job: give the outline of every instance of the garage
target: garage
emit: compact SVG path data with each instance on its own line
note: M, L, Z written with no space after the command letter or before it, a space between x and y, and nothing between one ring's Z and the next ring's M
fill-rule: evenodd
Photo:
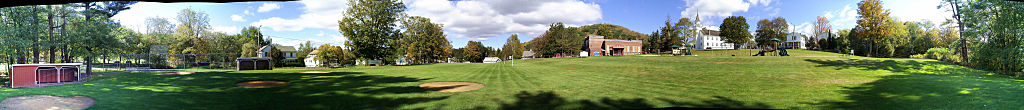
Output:
M12 73L11 72L10 85L12 87L33 87L42 84L64 83L81 81L83 78L80 72L81 63L55 63L51 64L17 64L11 65Z

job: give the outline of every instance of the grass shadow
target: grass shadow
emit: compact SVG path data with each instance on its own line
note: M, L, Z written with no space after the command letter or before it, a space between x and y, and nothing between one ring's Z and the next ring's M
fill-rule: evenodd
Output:
M276 73L272 71L240 71L236 72L222 71L212 71L186 75L156 75L149 72L114 73L91 79L89 83L64 85L43 88L19 89L0 93L0 97L7 97L38 94L62 96L86 96L95 98L97 102L90 108L99 109L248 109L397 109L403 105L408 105L445 99L449 96L437 96L403 95L410 94L428 93L428 91L410 86L403 83L410 82L417 82L429 79L401 76L370 75L360 72L335 72L318 74ZM289 81L292 85L273 88L238 88L235 83L253 80Z
M1024 109L1024 94L1020 93L1024 90L1024 81L1018 80L996 75L987 75L988 71L977 70L950 64L946 62L934 61L900 60L864 60L860 59L838 60L815 60L809 59L804 61L819 63L818 67L832 67L838 70L846 69L879 70L891 71L899 74L883 76L878 80L851 87L845 87L841 92L847 96L842 100L830 100L807 103L829 109Z
M541 91L535 92L521 91L513 96L516 98L513 102L500 104L497 109L504 110L552 110L557 109L590 110L608 110L631 109L759 109L770 108L772 107L764 103L754 102L743 102L720 96L714 96L715 99L704 100L699 102L684 102L661 98L657 99L638 98L624 99L618 99L605 97L595 100L573 100L567 99L554 92L548 91ZM669 103L673 107L665 108L658 108L654 101L660 101ZM475 109L490 109L483 107L478 107Z

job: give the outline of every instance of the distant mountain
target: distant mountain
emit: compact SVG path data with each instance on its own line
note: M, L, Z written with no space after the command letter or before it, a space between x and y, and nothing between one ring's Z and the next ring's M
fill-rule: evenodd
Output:
M590 25L580 26L581 31L590 35L598 35L605 36L606 39L610 39L633 40L641 40L647 38L648 35L640 33L618 25L610 24L594 24Z

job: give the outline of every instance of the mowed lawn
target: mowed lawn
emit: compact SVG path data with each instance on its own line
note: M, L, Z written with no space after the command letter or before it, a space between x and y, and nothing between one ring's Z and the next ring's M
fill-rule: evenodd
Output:
M204 71L189 75L155 75L160 72L107 73L83 83L36 88L0 89L0 98L27 95L86 96L98 101L89 109L617 109L674 107L721 108L820 109L1024 109L1024 80L1008 78L984 71L967 68L940 61L924 59L898 59L855 57L841 57L837 54L802 50L791 50L788 57L768 56L754 57L746 55L749 50L715 51L737 53L737 55L723 54L714 55L706 51L697 51L698 56L612 56L581 58L561 58L517 60L514 67L509 63L477 64L438 64L403 66L360 67L314 70L332 73L304 74L299 72L312 70L235 71ZM474 91L451 93L429 91L419 88L419 84L437 81L462 81L483 83L486 87ZM235 83L250 80L279 80L292 82L292 86L256 89L235 87Z

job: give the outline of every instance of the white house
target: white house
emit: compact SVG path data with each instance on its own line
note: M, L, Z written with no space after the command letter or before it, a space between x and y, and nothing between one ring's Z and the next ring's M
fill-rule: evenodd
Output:
M282 56L285 58L284 61L295 61L297 60L296 49L292 46L280 46L268 45L260 48L260 51L257 53L259 57L271 57L266 54L270 52L271 47L274 48L276 48L281 51Z
M266 54L269 53L271 49L272 46L269 45L261 47L257 53L258 54L257 57L271 57Z
M306 67L316 67L320 66L321 62L321 61L316 59L316 57L319 52L319 51L315 49L310 52L304 60L304 63Z
M791 32L792 33L788 33L787 36L786 41L784 45L786 48L797 49L804 49L805 47L805 41L801 33Z

